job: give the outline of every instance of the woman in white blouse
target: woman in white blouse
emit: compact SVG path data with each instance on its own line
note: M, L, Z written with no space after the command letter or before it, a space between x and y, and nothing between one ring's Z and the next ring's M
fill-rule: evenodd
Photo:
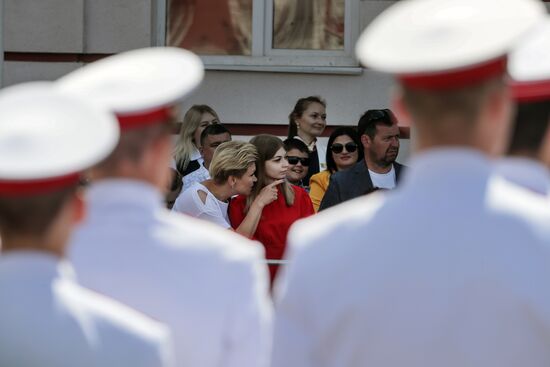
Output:
M233 141L221 144L216 150L209 168L211 179L193 185L179 196L174 204L172 210L215 223L227 229L231 228L228 217L228 205L231 197L240 194L248 196L257 180L255 175L258 156L255 146L249 143ZM279 180L265 187L256 198L247 215L239 227L235 231L248 237L252 235L256 229L264 206L269 204L277 198L277 191L276 186L284 180Z

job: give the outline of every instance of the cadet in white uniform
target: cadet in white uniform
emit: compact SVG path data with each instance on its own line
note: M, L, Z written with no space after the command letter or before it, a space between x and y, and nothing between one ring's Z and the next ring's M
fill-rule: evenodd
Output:
M115 118L105 110L94 108L75 98L60 95L49 83L30 83L4 89L0 94L0 234L3 240L3 247L0 259L0 366L27 367L56 366L116 367L127 366L160 367L173 366L172 346L167 329L133 310L81 287L75 282L70 264L62 259L67 238L74 224L84 214L84 204L77 194L79 173L104 158L116 144L119 132Z
M550 191L550 132L548 128L550 121L550 20L546 20L532 31L512 52L509 59L508 70L512 80L511 85L513 95L518 104L513 132L507 157L499 161L497 165L497 172L510 181L543 195L548 195Z
M277 288L273 367L395 366L426 367L550 366L550 244L548 207L543 205L539 196L492 176L490 156L503 150L510 124L511 103L504 79L507 50L530 28L542 19L546 11L540 2L525 0L410 0L398 2L378 17L360 38L357 49L360 60L371 68L397 75L400 89L395 97L399 113L412 115L416 150L403 183L395 192L361 198L298 223L290 233L291 262Z
M121 141L112 156L92 171L95 180L89 190L90 213L71 241L70 257L83 284L119 300L169 325L174 335L177 365L206 367L223 366L261 366L266 364L271 343L271 309L266 268L262 261L262 251L259 246L229 231L164 209L161 190L166 187L166 169L171 158L171 108L200 83L203 71L202 65L197 57L181 49L158 48L133 51L115 56L90 65L59 80L59 88L67 92L78 94L108 105L117 114L122 130Z

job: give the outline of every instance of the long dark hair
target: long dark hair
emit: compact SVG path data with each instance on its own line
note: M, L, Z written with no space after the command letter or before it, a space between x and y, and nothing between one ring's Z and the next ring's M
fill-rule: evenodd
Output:
M272 159L280 148L284 148L283 141L274 135L264 134L260 134L251 139L250 143L254 145L258 152L258 159L256 163L256 173L257 181L254 186L250 195L248 196L245 211L246 213L250 206L260 192L267 184L267 178L265 166L266 161ZM292 206L294 203L294 192L291 186L291 184L285 181L280 185L280 189L284 197L287 206Z
M326 108L326 102L319 96L308 96L310 97L301 98L297 101L292 111L289 115L289 125L287 138L294 138L297 134L297 128L296 119L300 118L311 103L318 103L322 105Z
M351 127L343 126L335 129L331 134L328 141L326 153L326 158L327 170L332 173L336 172L338 170L335 162L333 156L333 154L330 148L334 142L337 137L342 136L349 136L358 147L357 151L358 153L357 162L363 158L363 147L360 140L359 136L355 128Z

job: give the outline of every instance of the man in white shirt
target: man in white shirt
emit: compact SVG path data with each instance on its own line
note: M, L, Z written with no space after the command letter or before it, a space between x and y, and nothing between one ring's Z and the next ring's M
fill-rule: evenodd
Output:
M0 233L3 245L0 263L0 365L23 367L47 366L66 367L113 367L128 366L161 367L173 366L173 351L168 331L165 327L114 301L82 287L76 282L70 263L64 259L66 243L74 225L85 215L85 205L77 190L82 172L108 155L116 144L118 137L118 127L115 119L109 112L90 105L86 101L58 93L50 83L28 83L4 89L0 93Z
M210 178L209 167L214 153L217 147L224 142L231 141L231 134L227 128L221 124L211 124L202 131L200 138L201 147L199 148L203 161L200 168L183 177L183 185L182 192L189 188L196 182L200 183Z
M364 158L348 169L331 175L329 186L321 202L319 210L323 210L351 199L371 193L379 189L391 190L395 188L407 168L396 161L399 151L399 129L396 118L388 108L380 110L368 110L361 117L358 123L358 130L364 150Z
M269 354L271 313L266 268L262 261L262 248L242 237L208 223L169 212L162 205L161 191L166 185L166 168L171 158L171 125L174 106L201 83L203 68L198 57L182 49L166 48L153 48L132 51L101 60L68 75L58 81L59 88L106 105L117 115L122 132L120 142L111 156L92 170L93 181L87 196L90 202L90 213L73 237L69 255L83 284L119 300L168 325L173 333L177 366L263 366Z
M546 21L543 25L537 28L512 52L508 66L511 82L512 93L518 105L511 139L507 156L501 159L496 166L497 173L501 175L510 181L542 195L548 195L550 191L550 132L548 128L550 120L550 21Z
M399 113L410 116L415 130L415 153L404 180L395 191L375 193L346 203L300 222L291 230L289 264L277 289L273 366L330 367L352 366L417 367L547 366L550 362L550 245L550 209L540 197L493 175L491 157L503 151L509 130L512 106L505 80L507 51L529 30L545 17L546 11L540 1L518 0L412 0L398 2L375 19L359 40L357 48L360 61L372 69L391 73L399 79L395 99Z

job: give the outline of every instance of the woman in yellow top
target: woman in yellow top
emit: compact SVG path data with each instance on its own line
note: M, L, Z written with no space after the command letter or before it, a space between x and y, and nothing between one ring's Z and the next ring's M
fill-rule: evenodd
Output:
M331 174L337 171L341 171L351 167L358 161L363 158L363 148L358 135L355 129L351 127L340 127L335 129L329 137L326 154L326 159L327 169L320 172L312 176L310 180L310 190L309 194L316 213L328 187Z

